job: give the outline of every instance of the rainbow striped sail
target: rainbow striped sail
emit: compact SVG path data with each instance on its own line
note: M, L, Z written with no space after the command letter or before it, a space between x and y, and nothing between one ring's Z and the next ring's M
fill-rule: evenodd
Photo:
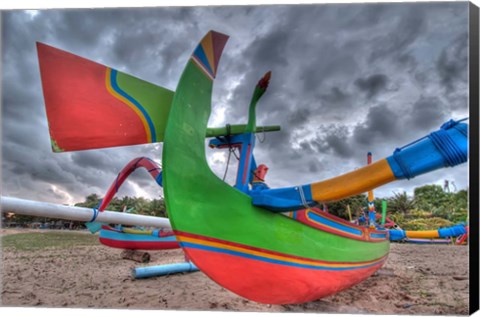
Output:
M158 142L162 142L166 122L174 92L100 64L42 43L37 43L37 47L44 97L53 152L72 151Z

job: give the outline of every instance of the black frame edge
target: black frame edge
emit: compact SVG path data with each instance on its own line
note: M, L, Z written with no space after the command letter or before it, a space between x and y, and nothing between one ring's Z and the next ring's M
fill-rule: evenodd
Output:
M469 134L469 212L469 255L470 259L469 264L470 286L469 315L479 310L479 299L480 295L479 282L479 209L479 114L479 8L471 2L469 4L469 110L470 114L469 125L470 129Z

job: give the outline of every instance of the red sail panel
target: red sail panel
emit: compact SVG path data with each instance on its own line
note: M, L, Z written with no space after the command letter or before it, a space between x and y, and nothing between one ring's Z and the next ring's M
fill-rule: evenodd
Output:
M43 90L52 145L52 149L56 152L82 150L147 143L148 139L142 119L127 104L108 90L110 68L75 55L41 43L37 43L37 47Z

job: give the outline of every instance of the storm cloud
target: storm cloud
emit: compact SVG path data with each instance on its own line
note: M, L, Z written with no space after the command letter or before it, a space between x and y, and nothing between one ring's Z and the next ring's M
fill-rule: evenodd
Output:
M427 134L451 118L460 119L468 116L468 3L431 3L337 4L214 7L167 7L116 9L63 9L3 11L2 18L2 195L61 203L75 203L92 192L102 196L123 166L135 157L147 156L161 163L162 144L154 144L67 153L53 153L51 149L35 45L38 40L173 90L194 47L206 32L213 29L230 36L220 63L213 93L213 110L209 126L246 123L249 103L255 85L265 72L272 71L270 86L257 107L257 125L282 125L282 131L257 136L256 161L270 166L267 181L271 187L290 186L326 179L362 166L366 163L367 152L373 152L374 160L390 155L395 149ZM459 189L467 188L468 170L466 164L385 186L376 191L377 197L428 183L443 184L444 178L453 181ZM163 193L144 170L134 173L118 194L154 198ZM213 171L222 179L226 166L227 152L207 149L208 161ZM226 181L233 183L235 162L233 157Z

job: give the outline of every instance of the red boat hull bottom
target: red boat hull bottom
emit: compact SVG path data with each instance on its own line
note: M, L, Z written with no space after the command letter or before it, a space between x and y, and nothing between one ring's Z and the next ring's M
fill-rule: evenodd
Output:
M382 266L386 259L369 267L345 270L325 270L304 268L261 261L233 255L186 247L184 251L199 269L218 284L243 297L256 302L268 304L292 304L308 302L337 293L362 281L371 275Z

